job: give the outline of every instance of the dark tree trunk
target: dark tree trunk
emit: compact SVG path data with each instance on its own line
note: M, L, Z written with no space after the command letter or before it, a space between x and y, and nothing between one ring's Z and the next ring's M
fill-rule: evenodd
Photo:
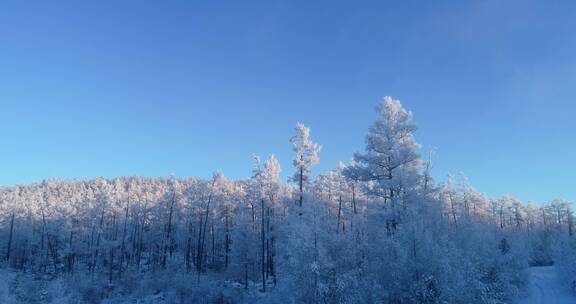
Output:
M264 199L262 199L261 202L261 240L262 244L261 251L261 256L262 278L262 291L266 293L266 269L265 248L265 219L264 221L265 212Z
M185 257L186 267L187 272L189 272L191 268L190 258L191 252L191 241L192 243L191 237L188 237L187 242L186 253Z
M215 260L215 255L216 257L215 250L215 236L214 225L212 221L211 228L211 239L212 255L211 260L212 258L212 263L214 266Z
M92 272L95 272L95 269L98 257L100 244L101 236L101 231L103 227L104 219L104 210L102 210L100 222L100 227L97 236L96 247L95 252L93 257L92 266Z
M203 222L203 218L204 217L200 216L199 221L199 225L197 242L196 250L197 248L196 259L196 268L199 273L201 270L202 259L201 258L202 252L201 254L202 230Z
M340 228L341 218L342 200L342 195L340 195L339 198L338 212L337 217L337 229L336 231L338 235Z
M229 221L229 209L227 205L226 210L225 223L225 227L226 231L224 248L225 250L225 268L227 268L229 263L229 252L230 240Z
M303 203L303 182L304 184L303 177L303 167L300 167L299 170L299 206L302 207Z
M113 279L113 269L114 251L114 247L111 247L110 252L109 270L109 283L112 283Z
M355 185L356 184L352 183L352 201L354 214L357 214L356 197Z
M15 213L13 212L11 217L10 226L10 230L9 235L7 248L6 253L6 261L9 263L10 260L11 248L13 236L13 232L14 224Z
M244 266L245 266L244 269L244 287L247 291L248 287L248 263L245 263Z
M199 240L197 256L197 267L198 271L202 271L203 267L204 257L203 259L204 251L204 247L206 235L207 225L209 214L211 201L212 201L213 192L216 180L215 178L211 184L209 197L208 198L206 209L204 217L204 221L203 224L201 219L200 223Z
M573 224L574 226L573 220L574 222L573 216L570 210L568 210L568 231L570 238L573 234Z
M119 264L120 270L120 275L121 275L124 262L125 248L125 241L127 233L127 225L129 209L129 198L126 205L124 225L121 246L120 260Z
M74 264L75 256L73 249L73 237L74 235L72 230L70 231L69 242L69 247L68 264L68 272L71 273L73 272L73 268Z
M164 244L164 249L162 259L162 267L166 268L167 250L171 243L172 220L174 204L175 204L175 195L173 192L173 195L169 211L169 216L167 226L165 239Z

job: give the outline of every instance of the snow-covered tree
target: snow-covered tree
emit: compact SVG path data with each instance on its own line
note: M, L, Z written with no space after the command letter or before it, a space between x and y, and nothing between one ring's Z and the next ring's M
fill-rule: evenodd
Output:
M365 139L366 144L365 153L354 153L355 164L347 168L344 173L348 177L360 180L373 182L371 194L382 198L386 201L392 201L403 194L404 190L416 188L420 178L419 171L421 164L417 151L419 147L414 138L414 132L416 128L412 121L412 113L403 108L400 102L390 97L385 97L381 103L376 108L378 117L375 123L371 126Z
M311 166L316 165L319 161L318 154L321 150L321 146L311 141L310 136L310 129L301 123L297 123L295 130L295 135L289 140L293 145L295 156L293 162L293 164L296 170L291 179L293 182L297 184L299 196L298 201L300 206L302 206L303 202L305 188L308 186L311 172Z
M490 198L474 189L462 175L437 185L432 178L430 160L421 167L411 114L397 100L387 97L378 107L378 118L366 135L366 152L356 154L352 162L319 174L311 182L310 167L318 162L319 146L311 141L309 129L299 124L293 139L296 172L290 180L297 184L300 205L304 197L311 200L299 207L294 205L294 188L279 181L280 163L273 155L262 162L257 157L251 179L231 180L216 172L211 179L119 177L77 181L46 180L42 183L0 188L0 275L5 280L0 283L0 302L79 302L181 302L359 303L511 303L526 284L525 268L529 265L556 265L568 286L576 281L574 218L571 203L559 199L545 204L526 204L510 196ZM379 204L382 199L392 204Z

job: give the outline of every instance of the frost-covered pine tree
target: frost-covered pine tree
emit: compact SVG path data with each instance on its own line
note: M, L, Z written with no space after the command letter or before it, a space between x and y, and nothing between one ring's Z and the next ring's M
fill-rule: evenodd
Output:
M280 165L276 158L272 155L269 159L265 160L263 166L259 157L255 157L255 164L253 172L253 184L256 189L254 192L256 200L260 201L260 226L261 248L260 255L261 267L262 291L266 292L267 280L268 276L274 276L273 255L270 251L273 251L273 238L271 238L271 211L275 200L279 190L278 179L281 170ZM268 199L268 204L265 203Z
M291 179L294 182L298 185L299 197L299 206L302 206L303 200L303 194L306 186L308 185L311 171L310 170L311 166L316 165L319 161L318 154L321 150L321 146L311 141L310 136L310 129L301 123L297 123L295 129L296 133L290 140L294 147L295 157L293 161L296 171Z
M369 181L373 183L370 194L384 198L385 202L393 199L407 189L415 188L419 181L419 175L418 170L421 165L420 158L417 152L420 146L416 142L413 135L417 127L412 123L412 113L403 108L400 102L390 97L384 97L383 101L376 108L378 116L377 120L370 128L365 140L366 144L365 153L354 153L354 165L347 167L344 174L348 177L364 181Z

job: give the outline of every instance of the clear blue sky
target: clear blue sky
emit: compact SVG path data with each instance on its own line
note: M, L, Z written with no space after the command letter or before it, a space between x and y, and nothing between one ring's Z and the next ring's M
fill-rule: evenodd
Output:
M71 178L131 175L158 176L207 176L217 168L233 179L250 175L253 154L277 154L286 175L291 173L291 148L288 141L297 120L311 126L313 138L324 146L316 172L335 167L339 160L349 161L354 151L362 150L364 133L375 118L373 108L385 94L400 99L413 113L419 128L417 138L424 148L436 148L435 176L442 181L448 172L464 172L474 186L493 197L508 193L524 200L545 201L557 196L576 201L576 1L490 0L482 1L144 1L2 1L0 9L0 185L26 183L50 177Z

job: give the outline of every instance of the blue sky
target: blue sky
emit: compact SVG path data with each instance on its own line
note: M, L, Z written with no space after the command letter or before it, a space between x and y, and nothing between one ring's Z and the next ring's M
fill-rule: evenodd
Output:
M233 179L250 175L253 154L276 154L283 166L284 176L291 173L291 148L288 141L297 120L311 127L313 138L324 146L316 172L335 167L339 160L349 161L354 151L362 150L364 133L375 118L373 108L385 94L396 98L412 111L419 127L417 138L425 149L436 148L435 177L442 181L448 172L464 172L475 187L493 197L508 193L524 200L544 201L559 197L576 201L576 119L576 1L482 1L16 1L0 2L0 185L26 183L51 177L70 178L133 175L156 176L208 176L217 168Z

